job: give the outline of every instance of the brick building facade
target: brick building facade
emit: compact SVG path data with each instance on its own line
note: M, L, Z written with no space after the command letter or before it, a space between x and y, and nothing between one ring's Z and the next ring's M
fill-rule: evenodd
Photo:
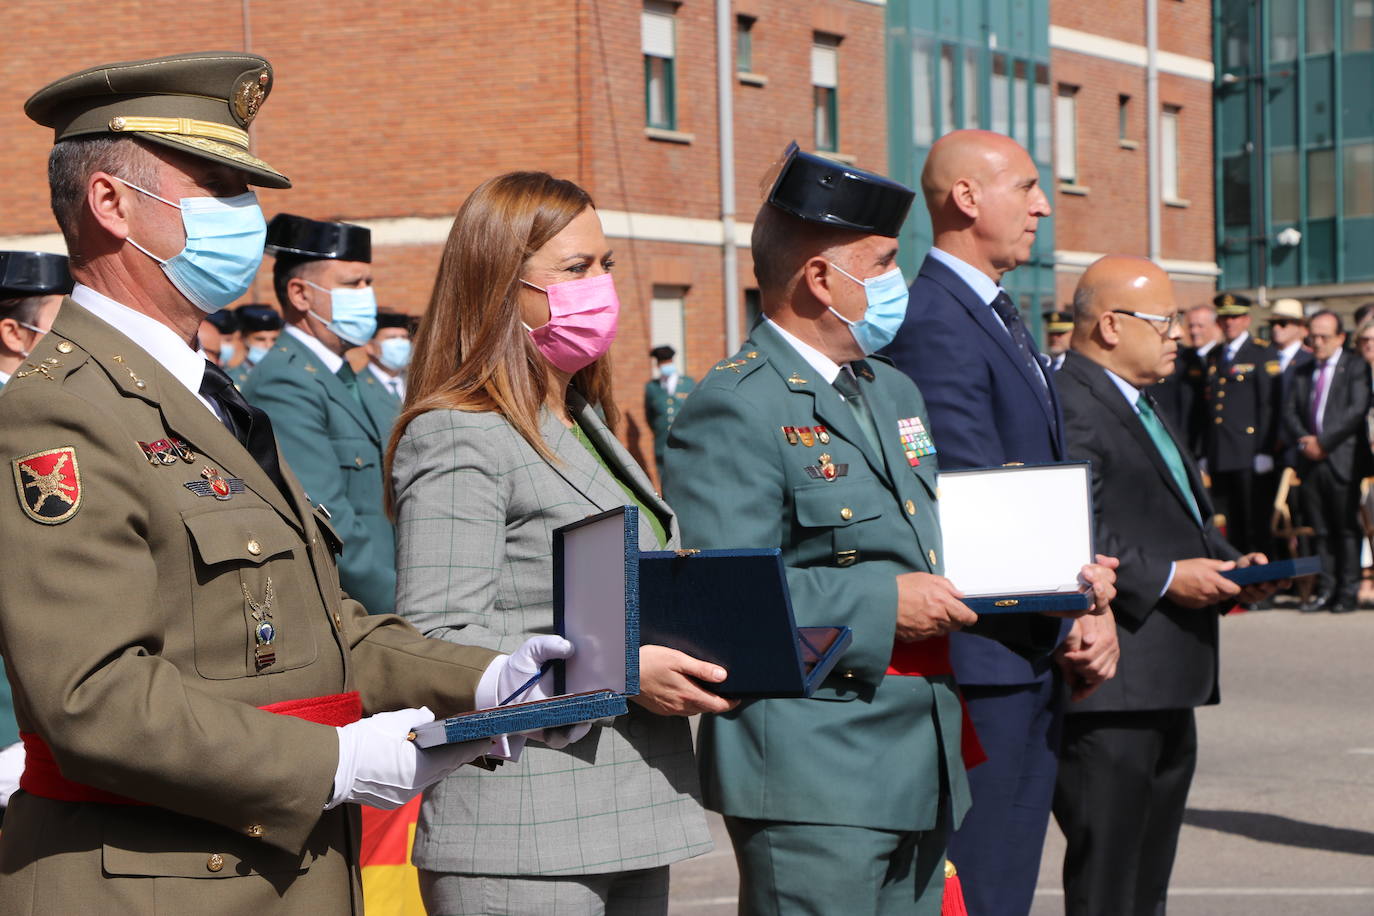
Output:
M52 136L22 116L23 100L51 79L92 64L203 49L251 49L274 62L275 90L252 131L255 150L294 179L291 191L258 190L267 217L280 210L363 223L373 229L376 286L382 307L422 313L452 216L471 189L488 177L514 169L542 169L580 182L595 198L617 254L617 284L624 310L614 351L617 397L629 417L622 434L644 456L640 396L650 368L649 347L677 337L687 372L700 377L726 352L717 92L716 5L712 0L565 0L536 4L438 4L401 0L382 8L358 0L289 4L249 0L240 5L204 0L152 5L136 0L72 0L56 25L47 3L19 0L7 7L8 48L0 64L1 247L63 250L47 205L45 163ZM885 168L884 6L867 0L737 0L733 10L731 51L739 47L738 29L747 29L748 72L732 73L740 313L753 283L747 239L764 174L790 139L815 150L815 45L825 45L839 131L836 153L873 169ZM647 27L668 25L672 65L673 127L649 127L646 56ZM270 259L248 299L270 301Z
M1141 0L1107 0L1092 4L1050 0L1051 71L1056 95L1056 188L1052 201L1056 211L1056 290L1059 303L1069 303L1079 273L1098 256L1107 253L1151 254L1147 165L1154 154L1161 170L1158 243L1154 256L1170 272L1181 307L1209 300L1216 288L1212 139L1212 14L1207 4L1161 0L1157 4L1158 105L1162 116L1157 150L1149 150L1148 131L1146 4Z

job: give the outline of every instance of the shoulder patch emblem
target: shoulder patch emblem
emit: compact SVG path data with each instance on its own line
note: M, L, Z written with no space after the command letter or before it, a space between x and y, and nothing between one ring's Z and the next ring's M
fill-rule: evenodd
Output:
M12 461L14 479L20 504L26 514L36 522L53 525L62 523L74 517L80 507L82 497L78 464L74 447L61 447L32 454Z

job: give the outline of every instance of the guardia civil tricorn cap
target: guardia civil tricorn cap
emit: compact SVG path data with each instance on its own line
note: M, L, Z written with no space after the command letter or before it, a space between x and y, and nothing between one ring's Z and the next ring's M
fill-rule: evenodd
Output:
M25 103L25 113L35 122L54 129L54 142L77 137L100 135L136 137L187 154L233 167L246 173L248 183L273 188L290 188L290 179L250 152L248 128L271 90L273 80L270 62L253 54L229 51L196 53L99 65L64 77L39 90Z
M914 191L886 177L800 150L794 141L784 153L784 161L767 199L768 203L802 219L866 233L896 238L914 199Z
M0 299L19 298L48 295L65 295L71 293L73 282L68 270L68 260L66 256L44 252L18 251L0 251Z
M322 221L287 213L279 213L269 222L265 250L280 258L292 257L299 260L335 259L371 263L371 234L369 228L344 222Z

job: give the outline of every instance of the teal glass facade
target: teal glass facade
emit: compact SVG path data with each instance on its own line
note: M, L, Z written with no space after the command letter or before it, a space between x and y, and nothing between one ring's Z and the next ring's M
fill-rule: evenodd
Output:
M1214 0L1217 243L1222 288L1297 287L1367 283L1374 279L1374 0ZM1279 244L1279 234L1292 227L1302 234L1297 246Z
M1042 186L1053 201L1052 136L1053 93L1049 77L1049 0L887 0L887 75L889 126L889 174L915 188L931 144L942 135L958 128L983 128L1010 135L1029 151L1039 168ZM1006 275L1002 283L1020 307L1037 337L1042 313L1054 307L1054 235L1052 218L1041 221L1031 261ZM919 195L901 234L901 267L912 278L933 238L929 218Z

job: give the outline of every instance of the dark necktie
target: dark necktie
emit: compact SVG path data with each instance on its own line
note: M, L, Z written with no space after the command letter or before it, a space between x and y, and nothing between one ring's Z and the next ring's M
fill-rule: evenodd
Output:
M839 373L833 382L833 386L840 394L858 422L875 455L881 460L882 452L876 426L870 410L862 394L858 380L850 367L842 365Z
M347 389L354 400L361 405L362 401L356 374L349 363L345 360L337 371L336 375L342 382Z
M273 481L284 495L290 496L277 459L277 450L270 420L265 412L248 404L228 376L219 366L207 361L199 393L217 407L222 422Z
M1047 406L1051 406L1048 395L1048 384L1037 349L1022 321L1019 312L1008 295L1004 291L999 293L991 305L1006 327L1022 360L1032 375L1040 384L1039 390L1043 400Z

